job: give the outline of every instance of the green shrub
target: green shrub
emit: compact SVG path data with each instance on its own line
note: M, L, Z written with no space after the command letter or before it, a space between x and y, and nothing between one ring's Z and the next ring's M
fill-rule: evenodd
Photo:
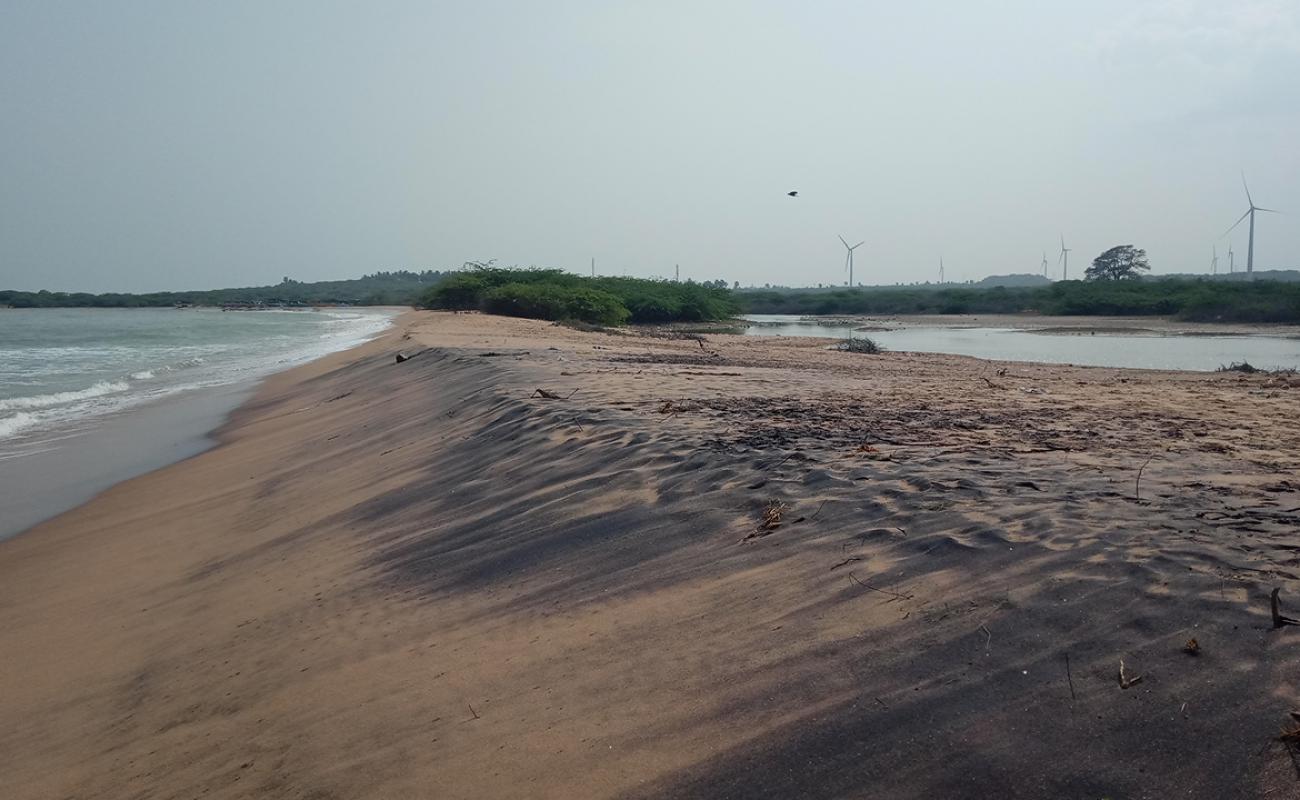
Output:
M475 309L505 315L554 320L576 320L603 325L619 325L627 322L648 323L713 321L730 318L739 312L739 306L729 290L712 285L613 277L588 278L552 269L504 269L488 264L472 264L463 272L451 276L425 294L421 303L424 308L456 310Z
M617 297L607 292L588 288L563 286L545 283L509 283L489 290L483 298L483 310L494 314L556 321L572 320L601 325L620 325L626 322L630 314Z

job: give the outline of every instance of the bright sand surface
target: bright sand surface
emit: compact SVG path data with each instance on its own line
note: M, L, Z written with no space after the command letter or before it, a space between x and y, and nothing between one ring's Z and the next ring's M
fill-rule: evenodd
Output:
M273 377L218 432L219 447L110 489L90 502L0 546L0 797L18 798L1131 797L1295 797L1300 783L1287 746L1275 739L1299 706L1300 628L1272 629L1267 593L1280 586L1283 610L1300 617L1300 377L1165 373L995 363L950 356L827 352L819 340L709 336L705 342L575 331L541 322L413 312L379 340Z

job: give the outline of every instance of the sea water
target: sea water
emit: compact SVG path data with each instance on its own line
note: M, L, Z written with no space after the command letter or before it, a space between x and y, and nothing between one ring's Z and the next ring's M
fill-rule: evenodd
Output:
M393 315L392 311L342 308L313 311L223 311L216 309L0 309L0 459L20 458L62 444L110 416L165 397L247 381L362 342L387 327Z
M388 310L338 308L315 311L223 311L211 309L72 309L0 310L0 540L21 532L41 521L79 505L114 484L202 452L213 443L207 436L249 393L260 377L363 342L387 328L396 312Z

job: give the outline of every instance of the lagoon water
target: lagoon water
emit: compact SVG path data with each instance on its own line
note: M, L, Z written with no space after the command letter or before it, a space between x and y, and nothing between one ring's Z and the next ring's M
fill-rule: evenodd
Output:
M1049 333L1003 328L904 327L892 330L859 332L853 335L868 336L889 350L955 354L994 360L1036 362L1130 368L1212 371L1224 365L1245 361L1261 369L1300 368L1300 339L1262 336L1225 336L1112 333L1092 335ZM752 315L744 318L756 324L747 329L747 335L786 336L810 336L843 339L853 330L850 326L820 324L789 315Z
M204 435L244 398L257 378L360 343L388 328L395 313L390 310L338 308L315 311L222 311L214 309L58 309L0 310L0 539L18 532L47 517L83 502L112 484L200 452L211 444Z

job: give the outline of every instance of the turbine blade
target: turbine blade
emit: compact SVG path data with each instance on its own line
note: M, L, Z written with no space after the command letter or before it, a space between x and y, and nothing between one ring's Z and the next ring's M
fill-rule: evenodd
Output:
M1249 209L1219 238L1225 237L1243 221L1251 214L1253 209Z
M1061 246L1062 252L1066 250L1063 234L1061 236Z
M853 246L849 249L855 249L865 243L865 240L863 240Z
M1244 176L1244 171L1242 171L1241 176L1244 190L1247 195L1249 204L1253 207L1253 200L1251 197L1246 180Z
M1058 265L1062 263L1065 257L1066 250L1062 250L1059 257L1058 258Z
M1262 211L1272 213L1283 213L1276 210L1264 208L1256 207L1255 210L1258 211Z
M840 241L843 243L846 248L849 247L846 240L841 236L839 236Z

